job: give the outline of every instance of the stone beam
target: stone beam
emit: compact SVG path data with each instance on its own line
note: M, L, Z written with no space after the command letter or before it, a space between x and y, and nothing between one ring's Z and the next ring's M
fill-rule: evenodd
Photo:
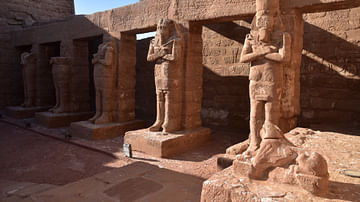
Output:
M75 16L61 22L56 22L38 26L34 26L14 34L14 38L15 46L36 43L44 43L56 41L63 39L74 39L95 36L105 32L126 32L139 33L153 31L159 18L169 18L178 21L197 21L201 23L221 21L229 21L251 16L255 14L255 4L256 0L173 0L169 1L165 0L144 0L138 3L106 11L84 16ZM360 0L282 0L281 6L284 10L297 9L304 13L309 12L316 12L334 10L356 7L360 6Z

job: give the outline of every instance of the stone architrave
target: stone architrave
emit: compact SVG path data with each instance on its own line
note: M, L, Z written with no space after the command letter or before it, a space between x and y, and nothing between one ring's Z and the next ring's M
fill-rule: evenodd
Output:
M21 63L23 66L23 70L24 90L24 102L21 106L25 108L31 107L35 107L36 95L36 86L35 88L36 82L36 58L35 54L27 52L25 52L21 54Z
M115 54L114 42L107 42L100 44L98 48L98 52L94 56L92 62L94 65L94 77L96 96L96 113L89 121L95 124L102 124L109 123L113 121L114 102L113 97L113 92L115 88L114 83L114 78L113 71L116 67L113 61Z
M52 72L53 78L56 94L56 105L48 111L55 113L64 113L69 112L71 111L70 106L70 91L71 69L71 65L70 67L71 62L70 58L64 57L52 57L50 61L50 64L52 64Z
M183 70L182 62L183 48L184 41L180 37L180 33L176 31L175 23L173 21L166 19L159 20L157 27L157 33L154 39L150 43L150 45L147 60L156 62L154 70L157 105L157 114L155 123L148 130L152 132L162 131L165 133L174 132L181 129L182 101L182 90L183 80L182 76Z
M291 35L284 31L284 25L282 24L279 0L256 0L256 7L257 11L252 24L251 32L246 37L243 49L241 55L241 62L251 62L249 78L250 82L249 87L251 112L250 113L250 131L249 140L245 142L231 147L227 149L227 154L237 154L236 158L233 163L234 175L240 177L244 176L254 179L269 179L279 183L294 184L298 185L310 192L315 194L327 191L328 179L329 178L326 161L320 154L314 153L309 154L296 147L289 141L285 138L283 133L280 128L281 106L282 92L284 92L284 71L291 57L292 45Z
M154 72L157 102L156 110L157 114L155 123L147 129L126 132L124 142L132 145L133 150L141 151L154 156L161 157L168 157L183 152L200 145L210 139L210 135L211 131L207 128L198 127L186 130L183 106L189 103L184 103L184 99L185 95L184 86L186 82L184 78L185 66L185 37L181 25L169 19L162 19L158 21L156 36L150 43L147 60L155 62Z

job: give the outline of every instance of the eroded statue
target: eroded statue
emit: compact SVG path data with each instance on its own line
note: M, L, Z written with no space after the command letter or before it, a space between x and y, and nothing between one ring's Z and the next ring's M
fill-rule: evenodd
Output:
M35 88L36 82L36 59L35 54L27 52L25 52L21 54L21 63L23 66L23 70L24 90L24 103L20 106L25 107L33 107L35 106L36 92L36 86Z
M52 70L53 80L55 88L56 94L56 104L53 108L49 109L50 112L57 113L63 113L70 112L70 91L71 69L71 62L70 58L62 57L52 57L50 61L50 64L52 64Z
M112 105L114 83L113 78L113 72L115 65L113 61L115 48L114 47L114 42L105 42L100 44L98 48L98 52L94 56L92 62L94 65L94 79L96 95L96 113L89 121L95 124L102 124L112 122L113 118L113 103Z
M237 154L236 159L234 162L234 170L235 174L241 176L245 175L250 178L257 179L271 179L278 182L301 185L305 189L313 193L325 192L327 188L328 176L327 165L325 159L320 155L316 153L308 154L295 146L289 141L285 137L279 126L281 111L281 100L284 83L284 69L291 58L291 35L285 32L283 27L279 5L279 0L257 0L256 5L257 11L252 24L251 34L247 34L241 55L241 62L251 62L249 78L250 82L249 86L250 102L251 109L250 116L250 132L248 141L233 146L227 149L227 154ZM286 179L295 179L288 181L278 176L285 176L287 174L292 176ZM281 171L285 175L278 175Z
M183 49L183 40L177 26L173 21L166 19L161 19L158 23L156 37L151 41L148 53L147 60L156 62L154 71L157 101L157 114L155 123L148 129L153 132L160 131L166 133L174 132L181 129L182 91L182 74L181 57Z

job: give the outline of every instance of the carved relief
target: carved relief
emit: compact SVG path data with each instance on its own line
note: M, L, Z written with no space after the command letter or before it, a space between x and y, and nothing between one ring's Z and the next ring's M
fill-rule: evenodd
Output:
M23 70L24 90L24 103L20 106L25 107L33 107L35 106L36 92L36 86L35 88L36 82L35 84L36 78L36 59L35 54L26 52L25 52L21 54L21 63L23 66Z
M61 113L70 112L70 94L71 68L70 63L71 63L70 59L65 57L52 57L50 61L50 64L52 64L52 72L53 78L56 94L56 105L48 111L55 113Z
M182 101L182 87L183 83L182 72L181 57L183 49L183 40L179 34L180 34L176 24L172 21L167 19L161 19L157 26L157 32L155 38L151 41L147 58L148 61L154 61L156 62L154 71L157 101L157 115L155 123L148 130L153 132L157 131L162 131L165 133L177 131L181 129Z
M113 92L114 86L113 72L115 65L113 61L115 54L114 42L107 42L100 44L98 48L98 52L94 56L92 62L94 65L94 78L96 94L96 113L89 121L95 124L102 124L112 122L113 118Z

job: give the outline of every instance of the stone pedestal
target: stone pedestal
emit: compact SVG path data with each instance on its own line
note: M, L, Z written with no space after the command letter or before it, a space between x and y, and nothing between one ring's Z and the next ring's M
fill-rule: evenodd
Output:
M46 111L51 107L26 107L26 108L19 106L11 106L6 108L6 115L12 118L20 119L29 118L33 117L37 111L38 112Z
M139 120L134 120L132 121L125 122L119 123L95 124L94 124L88 121L83 121L79 122L71 123L70 132L72 136L75 136L87 139L96 140L100 140L117 137L117 136L121 136L125 134L125 132L145 127L143 121Z
M174 133L169 133L165 135L161 132L150 132L146 129L139 130L126 132L124 139L124 143L131 144L133 150L140 151L153 156L158 157L169 157L181 153L185 152L198 146L208 141L211 137L211 130L207 128L200 128L195 130L181 131Z
M93 116L94 112L88 112L68 113L59 113L59 114L48 112L40 112L35 114L36 120L36 122L40 124L49 128L56 128L68 126L73 122L77 122L79 121L86 120Z

